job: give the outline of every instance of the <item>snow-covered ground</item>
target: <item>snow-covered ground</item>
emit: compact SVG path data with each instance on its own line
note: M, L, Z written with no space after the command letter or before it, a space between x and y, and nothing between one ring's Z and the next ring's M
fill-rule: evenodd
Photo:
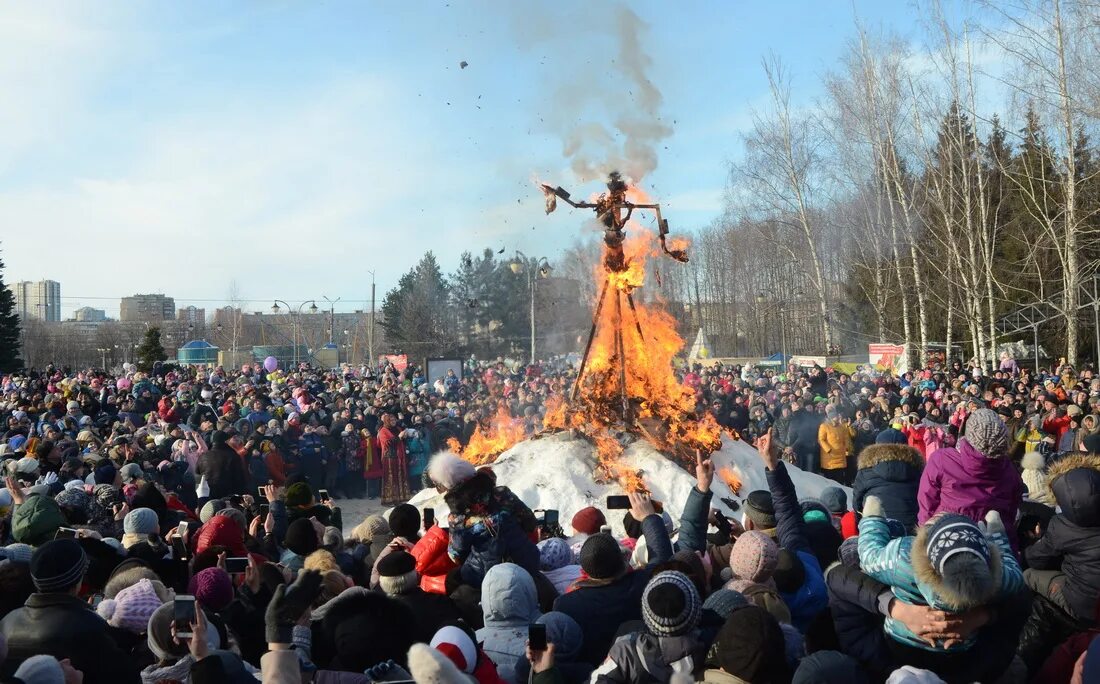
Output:
M499 484L507 486L533 509L557 509L565 532L570 533L569 522L576 511L591 505L603 509L607 495L624 494L619 483L600 484L592 480L596 462L595 448L588 442L564 432L519 443L503 454L492 466ZM694 472L690 473L662 455L646 442L639 440L626 449L623 461L640 472L654 498L664 502L665 508L677 523L690 490L695 484ZM737 495L733 494L721 477L716 475L712 488L714 495L712 505L731 517L741 518L740 510L734 511L723 499L735 501L740 506L742 499L755 489L767 489L765 470L755 449L744 442L726 438L722 448L711 456L717 472L729 467L743 483ZM818 497L823 488L835 485L832 481L787 465L800 498ZM357 524L369 514L383 510L377 499L340 500L346 529ZM417 494L410 502L420 508L433 507L437 519L445 520L448 509L441 495L431 489ZM607 515L615 533L622 533L620 513Z

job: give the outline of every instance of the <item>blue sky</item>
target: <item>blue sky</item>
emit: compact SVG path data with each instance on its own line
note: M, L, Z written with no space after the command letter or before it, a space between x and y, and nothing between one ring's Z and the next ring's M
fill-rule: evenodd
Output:
M533 177L554 180L584 196L600 187L574 178L562 149L561 122L604 121L612 109L595 97L585 107L559 94L591 81L600 94L628 103L607 20L614 5L590 2L522 3L454 0L447 2L373 2L5 3L0 10L0 81L6 106L0 109L0 243L8 281L49 278L61 281L64 314L86 304L117 313L117 297L138 292L165 292L182 305L219 306L235 280L248 308L268 308L273 297L292 301L341 297L340 309L365 308L373 269L381 294L430 247L449 271L463 249L500 248L553 257L581 233L582 217L562 212L546 218ZM737 157L752 113L767 97L760 58L776 53L793 72L796 98L808 104L820 95L820 75L832 68L853 30L853 12L872 28L887 27L912 41L919 38L915 9L906 1L642 2L630 5L649 26L644 48L652 64L648 77L662 94L661 120L672 132L657 145L658 166L644 183L665 206L674 230L691 231L719 215L728 162Z

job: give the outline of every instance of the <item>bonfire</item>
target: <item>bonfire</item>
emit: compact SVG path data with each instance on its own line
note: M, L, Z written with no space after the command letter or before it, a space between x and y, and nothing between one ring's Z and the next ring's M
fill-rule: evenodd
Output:
M686 466L694 463L696 454L708 455L721 447L721 428L711 413L697 414L695 393L676 379L672 361L684 345L671 315L654 305L637 303L632 293L645 284L647 261L663 253L676 261L687 262L686 241L668 240L668 222L661 217L660 206L616 173L612 173L607 185L608 191L588 201L575 202L563 188L542 184L548 214L555 209L559 198L576 208L593 209L604 229L603 259L594 274L599 292L590 333L570 396L552 400L544 420L543 432L570 431L594 444L600 457L595 480L602 482L616 480L628 491L647 490L640 474L619 462L625 446L642 438L662 453ZM450 447L478 466L488 463L525 437L522 424L503 409L486 430L479 427L464 450L455 443ZM653 212L658 230L656 236L632 219L635 210Z

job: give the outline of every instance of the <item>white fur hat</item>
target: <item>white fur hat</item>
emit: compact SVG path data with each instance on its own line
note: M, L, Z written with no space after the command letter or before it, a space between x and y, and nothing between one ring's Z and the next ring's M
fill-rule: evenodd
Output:
M452 453L444 451L439 453L432 457L428 467L428 474L432 481L446 490L450 490L475 476L477 470L471 463Z

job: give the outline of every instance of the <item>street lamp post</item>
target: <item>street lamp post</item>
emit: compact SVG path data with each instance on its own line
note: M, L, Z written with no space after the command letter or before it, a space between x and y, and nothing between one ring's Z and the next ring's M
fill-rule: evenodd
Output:
M308 300L301 302L296 311L292 306L283 300L275 299L271 309L274 314L278 314L280 310L280 303L287 307L288 315L293 315L292 322L292 327L294 354L294 365L296 370L299 364L298 341L298 328L300 325L300 317L302 313L302 308L307 304L311 304L310 309L311 313L316 313L318 309L315 300Z
M530 331L530 363L534 365L536 357L535 289L536 277L547 277L552 271L546 256L533 260L529 259L522 252L516 251L516 258L508 265L513 273L517 275L523 271L527 270L528 283L530 295L530 309L529 313Z
M108 350L107 348L97 348L97 351L101 353L102 361L102 366L105 372L107 370L106 361L106 354Z
M329 341L330 344L334 344L334 307L335 303L339 302L341 298L337 297L334 301L326 296L322 296L324 300L329 303L330 307Z

